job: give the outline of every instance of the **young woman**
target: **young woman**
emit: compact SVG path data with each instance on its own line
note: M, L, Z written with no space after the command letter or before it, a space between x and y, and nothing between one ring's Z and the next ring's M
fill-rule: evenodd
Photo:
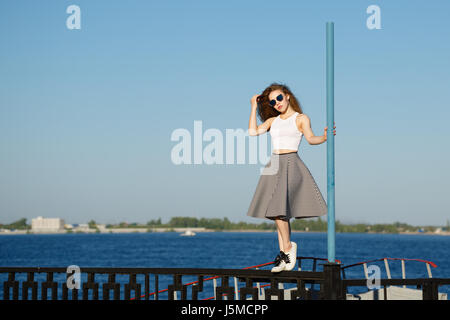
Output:
M325 127L323 136L315 136L311 128L309 117L303 113L299 102L286 85L273 83L263 91L261 95L256 95L251 98L251 113L249 123L249 135L256 136L270 130L273 152L270 159L261 175L247 213L248 216L274 220L277 228L280 251L275 260L275 265L271 271L278 272L285 270L291 270L295 267L297 254L297 243L290 241L291 233L290 218L298 219L322 216L327 213L327 205L312 175L297 153L300 142L303 135L310 145L318 145L324 143L327 139L327 127ZM263 123L257 127L256 110Z

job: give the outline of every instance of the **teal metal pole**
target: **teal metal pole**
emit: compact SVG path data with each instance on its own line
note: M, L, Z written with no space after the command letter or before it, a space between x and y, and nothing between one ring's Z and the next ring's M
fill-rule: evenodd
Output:
M335 263L335 179L334 156L334 86L334 22L326 22L326 90L327 94L326 98L327 110L327 188L327 205L328 209L327 216L328 261L331 263Z

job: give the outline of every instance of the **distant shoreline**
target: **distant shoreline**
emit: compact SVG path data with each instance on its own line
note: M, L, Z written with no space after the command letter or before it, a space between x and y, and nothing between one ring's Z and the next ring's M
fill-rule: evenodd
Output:
M35 232L28 230L2 231L0 235L22 235L26 234L31 235L45 235L68 234L113 234L146 233L166 233L171 232L178 233L182 233L189 230L196 233L213 232L221 232L254 233L276 233L276 230L239 229L227 229L223 230L217 229L195 228L153 228L149 229L145 228L116 228L112 229L107 229L99 230L93 229L82 231L72 232L67 230L56 232ZM437 232L399 232L395 233L385 232L377 232L370 231L366 232L335 232L349 234L355 233L364 234L390 234L413 235L429 235L450 236L450 232L445 231ZM291 233L327 233L327 231L316 231L292 230Z
M10 224L0 224L0 235L9 234L48 234L71 233L136 233L159 232L184 232L188 231L197 232L276 232L275 225L267 221L259 224L243 222L232 222L227 218L204 218L180 216L176 217L172 217L168 223L162 223L161 218L154 220L150 220L146 224L138 223L121 222L117 224L101 224L91 219L88 223L78 224L66 224L62 218L46 218L40 217L33 219L31 225L27 223L27 218L22 218ZM335 233L382 234L402 234L433 235L450 235L450 220L447 220L446 226L413 226L406 223L396 222L388 224L384 223L372 224L356 223L358 224L343 224L337 220L335 223ZM327 221L320 218L311 220L303 219L297 219L291 223L291 228L292 232L314 232L327 233Z

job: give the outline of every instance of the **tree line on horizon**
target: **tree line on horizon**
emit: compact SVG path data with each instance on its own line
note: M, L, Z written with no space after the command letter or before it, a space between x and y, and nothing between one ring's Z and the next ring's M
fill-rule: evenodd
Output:
M106 228L194 228L202 228L216 230L247 230L276 231L276 225L271 222L254 223L240 222L232 222L227 218L207 218L185 217L173 217L166 223L162 223L161 218L149 221L145 224L122 222L116 225L107 223ZM424 232L435 232L436 226L414 226L404 223L397 222L390 224L344 224L337 220L335 222L335 230L339 233L346 233L350 232L361 233L372 232L381 233L416 232L420 230ZM327 221L320 218L315 219L296 219L291 221L291 230L296 231L327 232ZM26 217L9 224L0 224L0 229L8 229L27 230L32 228L26 222ZM96 228L97 223L91 219L88 224L90 228ZM446 227L442 227L442 231L450 231L450 223L447 219Z
M175 217L172 217L168 223L162 223L161 218L148 221L145 227L152 228L203 228L215 230L271 230L276 231L276 224L265 222L260 223L232 222L226 217L222 219L218 218ZM422 229L425 232L435 232L436 226L413 226L405 223L397 222L390 224L366 224L362 223L356 224L343 224L339 220L335 220L335 228L336 232L344 233L349 232L361 233L372 232L380 233L384 232L389 233L408 232L417 232ZM296 219L291 222L291 229L295 231L327 232L327 221L320 218L315 219ZM143 227L145 226L135 223L126 225L126 227ZM450 231L450 224L447 220L447 226L441 229ZM113 227L111 224L106 227Z

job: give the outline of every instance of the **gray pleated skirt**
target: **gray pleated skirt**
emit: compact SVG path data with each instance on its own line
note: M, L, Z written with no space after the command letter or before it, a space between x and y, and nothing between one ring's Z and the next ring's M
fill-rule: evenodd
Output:
M286 220L293 218L299 219L322 216L327 213L327 205L314 179L309 170L296 152L291 153L279 154L272 153L270 160L263 169L252 200L248 210L247 215L252 217L272 219L279 218Z

